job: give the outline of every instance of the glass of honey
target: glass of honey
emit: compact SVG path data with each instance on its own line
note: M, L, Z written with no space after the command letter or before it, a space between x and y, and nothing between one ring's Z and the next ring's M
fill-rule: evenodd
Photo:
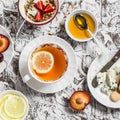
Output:
M74 11L70 14L68 16L66 20L65 26L67 34L74 40L81 42L89 41L92 37L87 30L82 30L76 26L75 22L74 21L74 16L75 14L79 14L83 16L86 20L87 22L88 28L93 34L94 35L96 34L98 25L95 17L93 14L85 10L76 10Z
M30 73L34 79L35 80L36 80L43 83L52 83L59 80L63 77L64 77L64 75L67 70L68 64L68 60L66 52L61 47L56 44L49 43L47 44L40 45L40 46L35 48L30 55L28 62L28 68ZM47 72L42 72L38 70L40 67L37 67L37 70L35 66L34 68L34 65L38 65L39 66L41 63L40 64L41 58L40 59L41 54L39 53L50 53L47 55L52 55L53 59L53 64L51 69ZM25 75L23 79L24 79L24 81L30 80L29 79L29 75ZM46 59L45 57L45 61L49 62ZM44 61L41 62L44 64ZM35 56L37 55L37 57L33 57Z

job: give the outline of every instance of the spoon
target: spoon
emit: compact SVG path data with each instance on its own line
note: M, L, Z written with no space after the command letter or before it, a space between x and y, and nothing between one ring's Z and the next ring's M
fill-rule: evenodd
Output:
M90 30L88 26L87 19L86 21L85 17L78 13L79 14L75 14L74 17L73 15L75 24L80 30L87 30L89 33L94 39L97 44L101 50L99 54L101 54L103 50L105 52L107 50L104 45L100 42L98 40Z

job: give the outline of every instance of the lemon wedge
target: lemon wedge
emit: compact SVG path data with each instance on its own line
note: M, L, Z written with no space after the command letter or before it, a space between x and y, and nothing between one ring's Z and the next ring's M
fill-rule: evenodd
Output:
M4 110L7 116L9 116L11 118L16 119L21 118L26 114L27 108L27 104L24 98L19 96L10 96L6 101L4 105Z

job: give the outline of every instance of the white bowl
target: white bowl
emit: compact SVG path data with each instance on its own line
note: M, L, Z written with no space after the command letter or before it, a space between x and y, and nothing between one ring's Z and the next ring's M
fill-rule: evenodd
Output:
M28 100L24 94L19 91L15 90L7 90L3 91L1 94L0 92L0 97L5 95L6 94L12 93L23 97L24 98L26 102L28 107L25 115L22 119L22 120L26 120L25 119L28 113L29 109L29 104Z
M0 34L5 36L9 39L10 43L8 48L7 49L7 50L2 53L4 56L4 58L5 64L2 65L2 63L0 63L0 73L2 73L7 67L11 62L12 59L14 54L13 42L11 37L6 28L1 25L0 26ZM3 66L5 65L5 67ZM7 65L6 66L6 64L7 64Z
M53 0L55 1L56 9L54 15L49 19L45 21L35 22L31 20L31 19L26 16L25 11L24 5L26 4L27 0L19 0L18 3L18 9L21 16L24 20L33 25L38 25L36 26L41 25L42 25L46 24L50 22L54 19L58 12L59 6L59 1L57 0Z
M95 32L92 34L96 35L98 28L98 24L94 15L86 10L76 10L74 11L70 14L68 16L65 23L65 28L68 35L74 40L78 42L84 42L89 41L92 37L92 36L89 38L83 39L79 39L73 36L70 32L68 26L69 21L71 17L77 13L84 13L88 14L92 19L93 17L93 21L94 20L96 25L95 28Z

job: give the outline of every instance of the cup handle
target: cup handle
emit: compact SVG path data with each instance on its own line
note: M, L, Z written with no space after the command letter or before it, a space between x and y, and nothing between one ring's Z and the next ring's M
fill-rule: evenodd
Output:
M30 79L30 77L27 73L23 78L23 82L25 83L29 81Z

